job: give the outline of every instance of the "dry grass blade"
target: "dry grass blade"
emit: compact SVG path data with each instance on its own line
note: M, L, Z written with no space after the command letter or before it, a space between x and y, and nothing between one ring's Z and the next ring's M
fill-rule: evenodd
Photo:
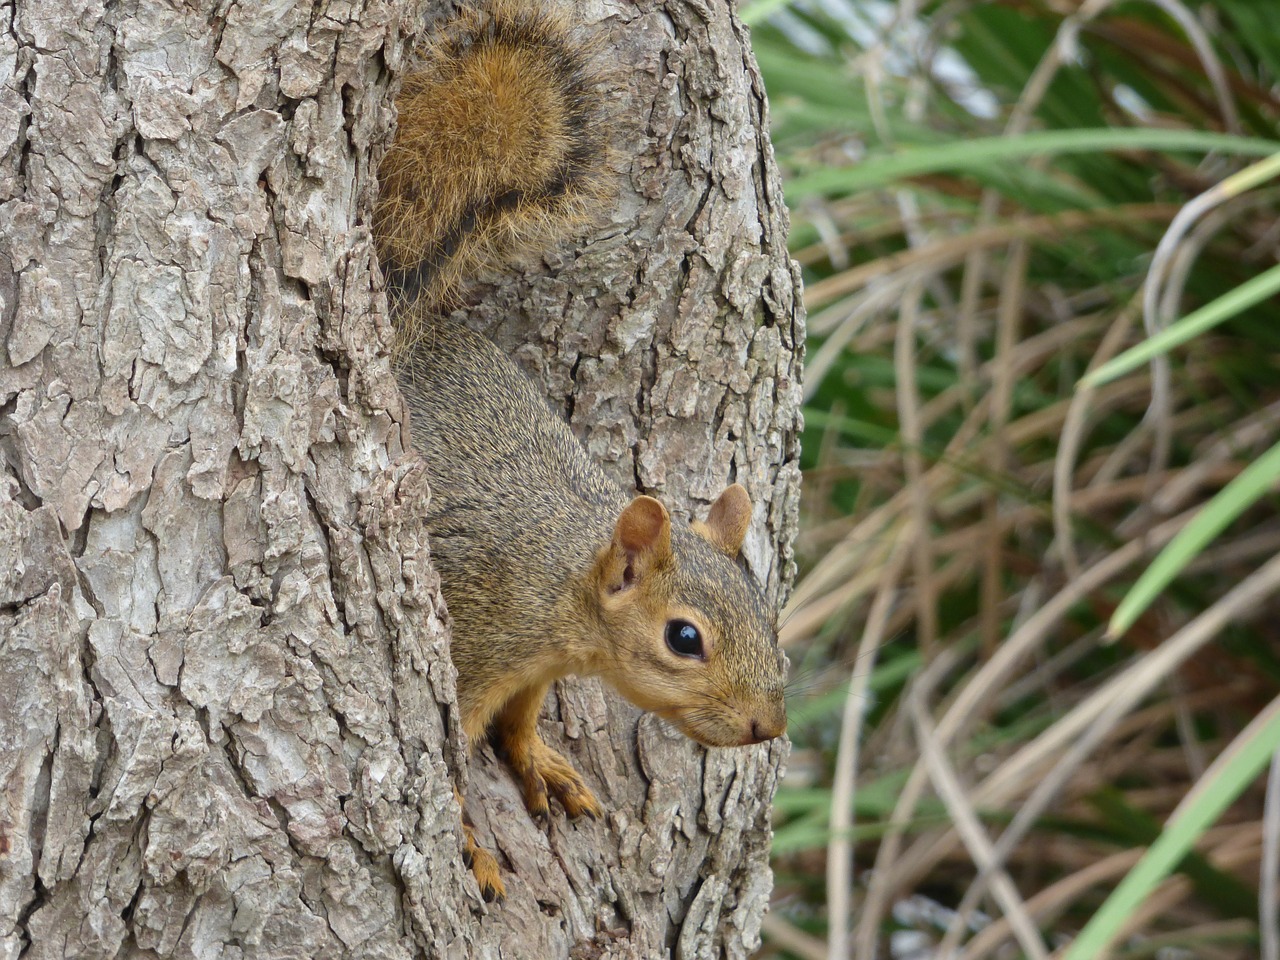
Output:
M765 914L761 922L761 932L767 940L785 949L803 960L827 960L829 955L824 943L787 922L775 913Z
M922 683L916 683L908 693L908 702L922 754L922 761L949 814L983 878L990 887L1024 953L1034 960L1047 960L1048 952L1036 926L1005 868L1004 863L983 829L966 791L946 758L929 715L925 700L929 692Z
M1263 854L1261 860L1261 871L1259 897L1259 923L1262 960L1280 960L1280 751L1273 756L1268 778L1263 830Z
M830 892L829 907L828 957L846 957L851 912L852 858L853 797L856 785L855 774L858 768L858 752L868 679L873 668L875 653L883 642L885 626L906 553L899 549L887 565L876 594L860 644L843 711L837 752L836 777L833 786L831 826L832 836L827 853L827 888Z

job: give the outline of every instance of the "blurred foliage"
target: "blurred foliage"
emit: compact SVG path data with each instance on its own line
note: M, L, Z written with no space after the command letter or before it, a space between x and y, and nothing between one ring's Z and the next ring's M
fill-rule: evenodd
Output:
M1045 957L1077 940L1078 956L1259 957L1260 946L1263 847L1280 842L1280 797L1272 796L1267 833L1260 770L1277 746L1280 681L1280 269L1280 31L1272 5L1245 0L905 2L758 0L743 7L770 98L775 151L784 172L809 314L802 573L781 631L793 664L791 771L776 800L775 910L766 921L763 957ZM1107 374L1102 364L1168 330L1129 366Z

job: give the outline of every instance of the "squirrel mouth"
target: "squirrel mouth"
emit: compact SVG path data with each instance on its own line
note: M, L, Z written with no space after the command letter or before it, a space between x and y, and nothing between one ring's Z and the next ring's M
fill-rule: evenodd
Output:
M724 722L719 718L715 718L711 721L700 726L693 723L685 716L686 710L676 708L657 712L662 718L672 724L690 739L707 748L724 748L750 744L758 741L748 738L744 738L733 729L741 724L733 722Z

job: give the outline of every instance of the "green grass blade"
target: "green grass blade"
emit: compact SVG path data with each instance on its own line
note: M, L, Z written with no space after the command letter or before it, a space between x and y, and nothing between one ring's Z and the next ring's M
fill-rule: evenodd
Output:
M1177 575L1217 536L1233 521L1280 481L1280 442L1246 468L1207 503L1192 521L1164 548L1121 601L1108 624L1108 634L1112 639L1123 635Z
M1115 357L1082 378L1076 389L1099 386L1112 381L1221 323L1280 292L1280 264L1277 264L1188 315L1156 335Z
M790 180L785 188L790 201L808 196L851 193L926 174L977 169L1043 155L1133 150L1212 152L1249 156L1266 156L1280 151L1280 142L1259 138L1222 134L1210 131L1151 128L1046 130L1019 135L959 140L935 146L908 148L892 154L874 155L855 166L819 170Z
M1215 867L1208 857L1192 850L1183 857L1176 869L1190 881L1201 898L1225 916L1244 918L1256 923L1258 919L1258 901L1256 889L1229 872ZM1163 832L1160 821L1135 804L1122 790L1112 785L1105 785L1086 800L1103 816L1104 822L1120 841L1145 846L1153 845Z
M1102 956L1127 920L1157 886L1179 863L1203 834L1259 775L1280 747L1280 698L1272 702L1232 743L1200 780L1170 820L1159 838L1116 888L1070 946L1063 960L1090 960Z
M739 13L741 20L748 25L754 25L760 23L773 13L789 4L791 0L754 0L750 4L741 9Z

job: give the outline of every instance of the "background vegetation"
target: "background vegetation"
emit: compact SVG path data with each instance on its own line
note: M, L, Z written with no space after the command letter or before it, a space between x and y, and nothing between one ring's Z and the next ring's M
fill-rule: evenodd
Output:
M761 957L1071 957L1279 958L1280 776L1267 767L1280 742L1280 202L1280 15L1271 3L1236 0L917 2L753 0L743 7L771 100L775 141L793 212L793 254L805 268L810 329L802 574L782 627L794 674L791 770L776 803L776 892ZM1143 343L1152 349L1118 368L1108 362Z

